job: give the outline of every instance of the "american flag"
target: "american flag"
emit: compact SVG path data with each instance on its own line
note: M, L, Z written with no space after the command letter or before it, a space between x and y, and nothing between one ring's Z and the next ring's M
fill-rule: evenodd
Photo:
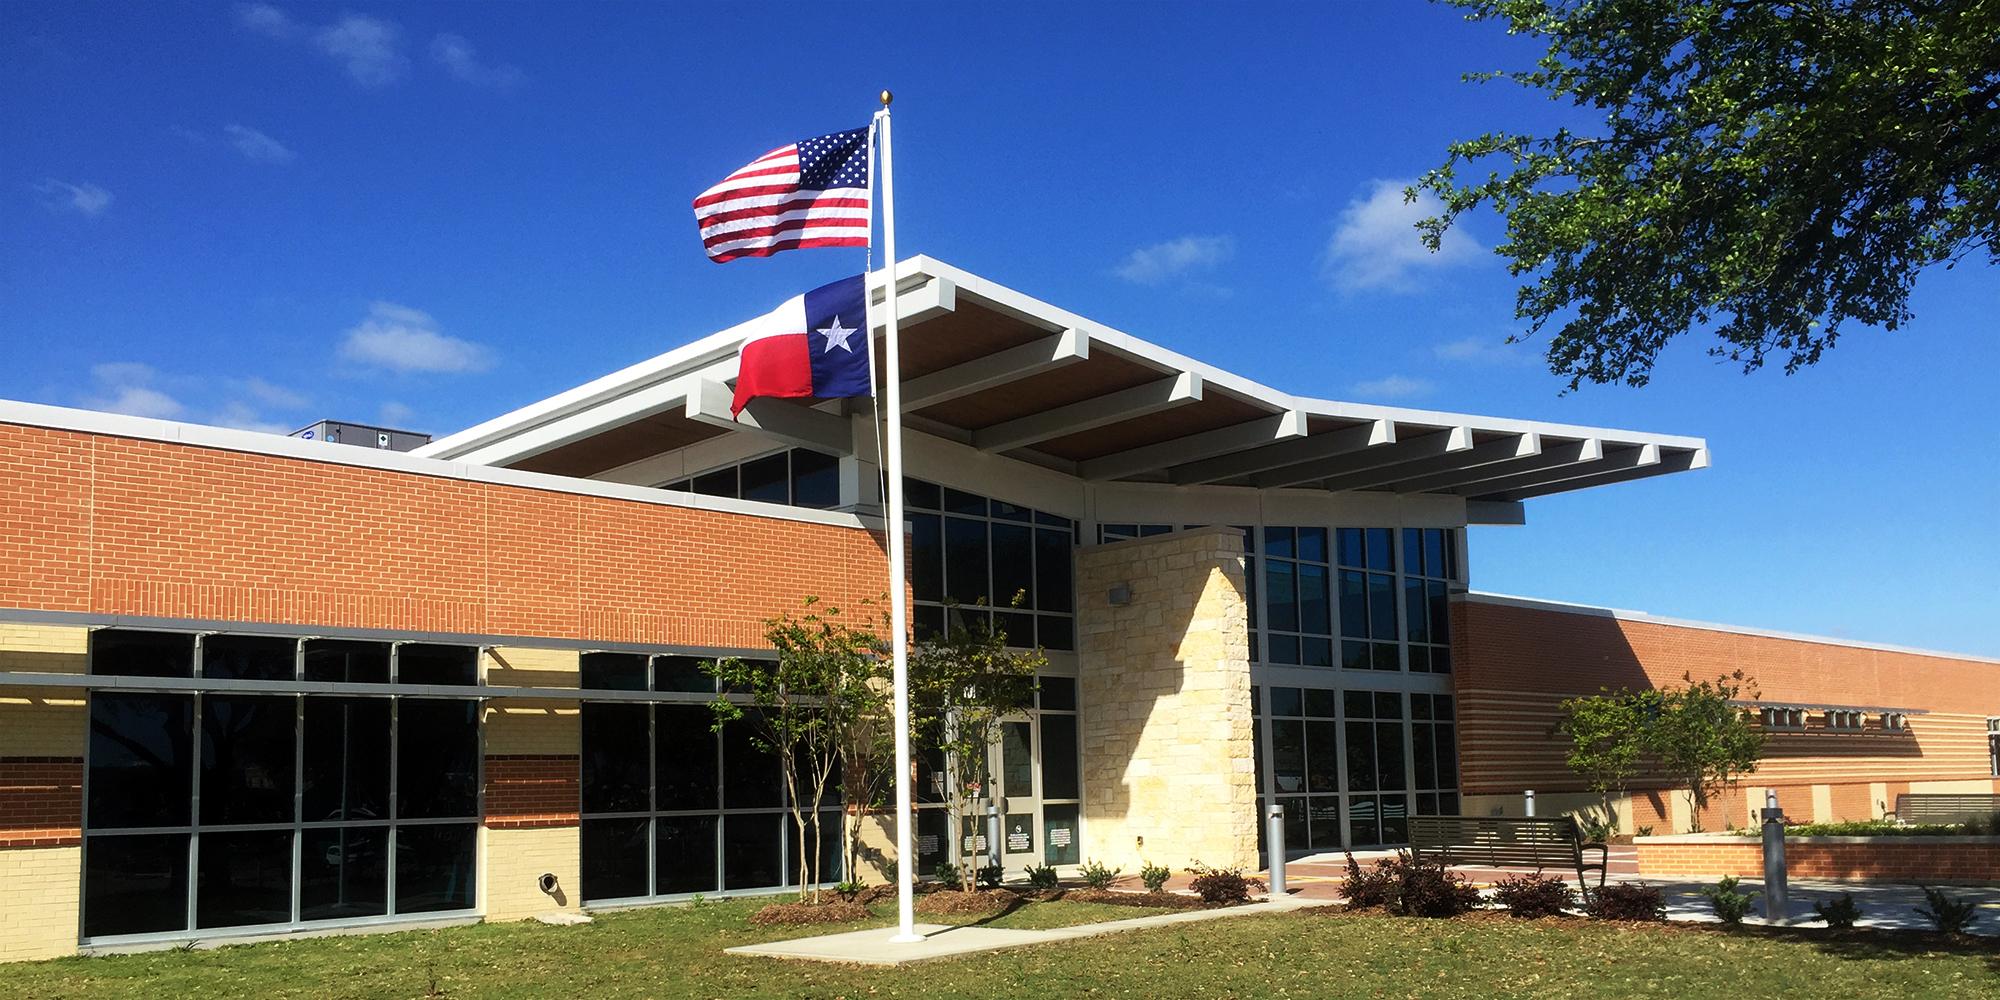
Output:
M806 139L773 150L742 167L697 197L692 204L707 255L718 264L743 257L762 257L793 248L867 246L871 227L868 147L869 129L865 127Z

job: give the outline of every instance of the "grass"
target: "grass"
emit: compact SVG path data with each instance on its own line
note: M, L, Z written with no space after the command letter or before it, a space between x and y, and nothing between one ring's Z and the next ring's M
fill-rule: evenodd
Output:
M745 920L759 902L732 901L604 914L588 927L552 927L530 922L298 941L228 948L0 966L0 996L11 998L417 998L435 986L449 998L591 997L807 998L1012 996L1177 997L1707 997L1845 996L1965 998L2000 991L2000 952L1993 943L1672 927L1514 921L1497 915L1453 922L1357 915L1282 914L1239 916L890 970L812 964L722 955L725 946L798 935L798 929L750 927ZM1017 920L1048 919L1063 902L1021 907Z

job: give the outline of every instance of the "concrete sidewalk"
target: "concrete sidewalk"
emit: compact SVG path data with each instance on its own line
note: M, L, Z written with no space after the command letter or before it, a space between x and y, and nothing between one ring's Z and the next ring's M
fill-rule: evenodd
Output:
M1261 914L1281 913L1322 904L1321 900L1288 899L1255 901L1238 906L1160 914L1046 930L1032 930L927 924L916 925L924 941L897 944L889 939L898 932L893 926L727 948L727 954L884 966L892 966L1178 924Z

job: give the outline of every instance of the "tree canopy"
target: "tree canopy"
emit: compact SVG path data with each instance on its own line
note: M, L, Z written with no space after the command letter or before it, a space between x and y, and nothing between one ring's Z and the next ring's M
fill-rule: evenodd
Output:
M1547 40L1547 52L1532 69L1472 74L1467 79L1511 81L1581 110L1591 124L1536 132L1497 131L1450 145L1445 164L1423 175L1406 194L1435 193L1444 208L1418 227L1433 251L1460 216L1484 204L1506 217L1506 238L1496 249L1522 283L1515 304L1525 340L1550 331L1546 362L1574 388L1585 382L1645 385L1666 343L1691 329L1712 330L1711 353L1753 370L1775 359L1790 373L1814 363L1854 323L1894 331L1912 318L1910 296L1920 271L1972 257L2000 260L2000 0L1444 0L1467 10L1467 20L1501 22L1509 32Z

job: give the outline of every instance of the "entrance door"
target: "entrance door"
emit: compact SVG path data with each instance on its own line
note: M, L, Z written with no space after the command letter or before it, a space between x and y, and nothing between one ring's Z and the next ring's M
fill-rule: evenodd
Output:
M1038 759L1033 718L1024 717L1003 722L996 760L996 789L1001 816L1002 862L1009 875L1017 874L1029 866L1041 863L1041 838L1039 834L1041 803L1036 779Z

